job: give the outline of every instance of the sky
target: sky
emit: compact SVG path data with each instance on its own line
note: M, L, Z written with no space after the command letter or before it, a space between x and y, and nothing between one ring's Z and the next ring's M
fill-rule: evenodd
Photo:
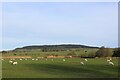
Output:
M7 2L2 4L2 25L3 23L2 32L2 49L0 49L1 50L8 50L20 47L31 45L37 45L58 44L78 44L94 46L116 47L118 46L118 9L117 2L67 2Z

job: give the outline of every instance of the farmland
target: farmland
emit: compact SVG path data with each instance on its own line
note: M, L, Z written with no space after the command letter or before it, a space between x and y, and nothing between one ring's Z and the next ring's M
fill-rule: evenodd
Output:
M50 51L45 52L35 51L37 50L32 51L28 52L30 51L22 52L24 51L12 52L11 52L7 54L3 54L3 56L31 56L37 58L35 57L41 56L54 55L60 55L64 56L68 54L69 53L75 53L76 56L80 56L85 54L86 55L93 53L91 54L95 55L95 52L99 49L79 49L78 51L74 50L70 51L60 51L54 52L56 51L48 52ZM85 52L86 50L87 52L88 53Z
M113 78L117 78L118 76L118 58L116 57L111 57L111 55L108 55L108 57L112 59L112 66L107 60L108 58L103 56L107 56L105 55L103 55L104 53L108 53L112 52L113 49L102 49L101 48L103 57L97 57L96 58L96 53L99 49L99 48L88 47L86 48L81 48L81 46L75 45L74 46L68 45L69 46L64 45L60 46L41 46L37 47L39 46L32 47L34 46L28 47L18 48L14 50L6 52L3 53L2 56L4 60L2 60L2 77L5 78L108 78L106 77ZM15 61L19 64L16 65L12 65L9 61L14 58L16 60L12 60ZM54 56L52 57L47 57L49 56ZM73 57L68 57L68 56L72 56ZM87 61L84 60L87 59ZM108 50L110 51L107 51Z
M15 60L18 62L18 65L12 65L9 63L9 59L5 59L2 63L3 65L2 69L3 73L2 74L3 78L87 78L85 77L91 78L96 77L94 78L99 77L97 78L102 77L118 77L118 59L116 58L113 59L113 61L115 65L115 66L110 65L106 60L106 58L100 58L92 59L88 59L88 62L86 62L85 63L84 58L66 58L64 62L63 61L62 59L53 59L53 61L50 60L52 59L46 59L48 60L43 59L39 59L37 62L36 60L32 61L31 59L25 60L24 59L21 61L18 59ZM82 61L86 64L85 65L81 65L80 62L81 61Z

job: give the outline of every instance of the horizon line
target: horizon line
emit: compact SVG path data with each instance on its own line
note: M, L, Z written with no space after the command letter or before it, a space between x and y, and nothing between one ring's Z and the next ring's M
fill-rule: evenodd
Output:
M100 46L101 45L90 45L86 44L74 43L59 43L55 44L36 44L24 45L16 47L9 49L4 49L0 50L1 51L6 51L13 50L17 48L20 48L28 46L39 46L52 45L80 45L93 47L100 47L104 46L106 48L120 48L118 46L114 47L108 47L104 45Z

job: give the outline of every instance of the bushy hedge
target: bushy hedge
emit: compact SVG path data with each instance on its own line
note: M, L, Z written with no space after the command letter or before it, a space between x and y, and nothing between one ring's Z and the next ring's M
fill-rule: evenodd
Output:
M101 47L96 53L96 57L111 57L113 54L113 49L111 48L107 48Z

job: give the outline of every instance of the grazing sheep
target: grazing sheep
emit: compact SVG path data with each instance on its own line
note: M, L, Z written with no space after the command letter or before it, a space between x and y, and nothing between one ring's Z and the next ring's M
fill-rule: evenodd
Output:
M25 60L27 60L26 58Z
M86 58L85 61L88 61Z
M110 62L110 60L107 60L107 62Z
M83 64L85 63L81 62L82 65L85 65Z
M112 61L112 59L110 58L111 63Z
M12 59L11 61L10 59L9 63L13 63Z
M14 65L15 65L19 64L16 62L11 63Z
M21 60L23 59L18 59Z
M31 59L34 60L36 59Z
M114 66L114 63L112 62L110 62L108 63Z
M111 57L110 59L107 59L107 62L112 62L112 61Z
M36 61L38 60L37 58Z
M65 61L65 59L62 60Z

